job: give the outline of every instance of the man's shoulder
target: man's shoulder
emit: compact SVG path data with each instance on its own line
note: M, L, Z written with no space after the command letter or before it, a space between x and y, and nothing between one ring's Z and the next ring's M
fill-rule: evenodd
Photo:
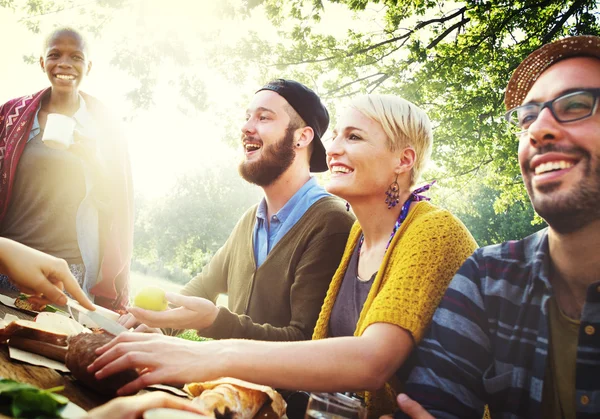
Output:
M347 226L348 231L355 220L355 216L346 209L345 203L339 198L334 196L325 196L313 203L306 211L302 218L305 222L314 223L322 225L324 224L328 225L332 223L336 225L340 225Z
M506 263L532 263L536 255L544 255L547 251L547 227L520 240L512 240L497 244L485 246L479 249L476 253L481 259L485 259L489 263L493 263L494 260Z
M451 286L461 288L463 283L473 283L483 295L493 295L504 298L514 299L521 295L523 289L532 278L532 273L539 273L547 255L547 230L543 229L521 240L508 241L503 243L487 246L477 249L458 271Z
M256 215L259 204L257 203L248 208L242 215L238 221L238 225L250 222L254 224L256 217Z

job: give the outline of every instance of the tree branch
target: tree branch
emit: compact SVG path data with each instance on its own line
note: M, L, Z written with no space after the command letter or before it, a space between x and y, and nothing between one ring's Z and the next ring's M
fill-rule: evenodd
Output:
M356 79L350 82L344 84L333 90L328 91L326 94L327 95L337 92L356 83L366 80L373 77L386 74L379 72L367 76Z
M469 174L473 172L477 172L479 170L484 166L492 162L493 158L488 159L482 162L478 165L477 166L465 171L453 175L445 178L446 180L455 179L462 176Z
M95 3L99 0L93 0L89 1L76 4L70 7L59 8L59 9L47 12L34 15L26 16L18 20L19 23L25 20L30 19L37 17L58 13L65 11L74 9L79 8L92 3Z
M470 20L470 18L465 18L459 22L456 23L449 28L447 29L427 46L426 49L431 49L433 48L447 36L452 32L458 28L462 27L467 24Z
M585 0L576 0L572 5L566 13L562 17L546 35L542 40L541 45L545 44L549 42L563 26L566 21L570 17L585 3Z
M374 82L370 83L367 87L368 88L374 85L368 92L370 95L374 91L386 80L392 76L389 74L382 74L384 75Z
M372 50L388 44L396 42L400 40L409 38L415 32L425 27L435 23L444 23L460 15L465 12L467 8L463 7L450 15L439 18L432 19L418 23L413 29L408 30L405 34L382 41L364 48L346 53L344 58L348 58L356 55L363 54ZM335 56L329 56L323 58L286 63L281 63L276 65L289 66L330 61L336 58ZM463 18L459 26L465 24ZM454 31L456 24L452 27ZM437 42L441 42L440 38Z

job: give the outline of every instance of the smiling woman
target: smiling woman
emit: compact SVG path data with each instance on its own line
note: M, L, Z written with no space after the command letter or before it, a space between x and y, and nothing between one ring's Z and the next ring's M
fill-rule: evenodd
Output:
M0 170L3 181L0 185L0 237L5 237L66 260L75 276L88 295L101 305L116 308L127 303L127 283L132 244L132 194L129 163L125 145L115 120L98 100L80 91L79 86L92 68L87 42L79 32L71 28L64 27L54 30L45 40L42 55L39 60L41 69L47 76L51 86L36 93L11 100L0 107ZM0 287L11 287L10 278L0 275Z

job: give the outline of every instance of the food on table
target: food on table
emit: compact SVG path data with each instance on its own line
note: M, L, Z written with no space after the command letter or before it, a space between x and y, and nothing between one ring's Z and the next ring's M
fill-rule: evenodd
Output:
M71 318L57 313L41 312L35 318L35 322L57 331L61 331L70 336L85 332L90 332L90 330Z
M271 388L232 378L225 377L217 380L200 383L190 383L185 386L185 390L195 397L193 403L200 407L205 415L220 419L253 419L259 411L267 417L281 417L285 412L286 404L281 395Z
M8 379L0 379L0 410L0 414L17 418L62 418L61 413L68 403L68 399L61 395L55 394L56 391L61 391L64 387L58 387L46 390L43 390L29 384L23 383Z
M5 316L5 322L0 325L0 343L6 342L10 337L20 337L59 346L66 346L68 337L84 332L91 332L82 326L74 320L60 314L43 312L37 315L34 321L21 319L11 316L9 322Z
M11 336L8 343L11 348L15 348L35 354L41 355L49 359L64 363L67 352L67 347L55 345L48 343L26 338L15 336ZM12 358L14 353L10 352Z
M10 347L19 349L46 357L64 363L67 350L67 341L69 337L82 333L91 333L91 331L85 328L75 321L61 314L44 312L37 315L34 321L24 320L10 315L6 315L4 321L0 323L0 343L8 342Z
M4 343L13 336L25 338L60 346L66 346L69 335L62 330L32 321L20 319L12 322L0 329L0 343Z
M148 286L140 290L137 294L134 299L134 306L144 309L156 311L162 311L166 310L168 306L168 302L165 296L165 291L160 288L152 286Z
M36 296L31 296L24 294L20 294L16 299L14 303L16 307L21 309L38 312L44 311L47 307L49 301L42 297Z
M165 408L154 408L146 411L143 415L143 419L207 419L211 417L209 417L194 413L177 409Z
M112 340L114 336L106 332L104 333L81 333L68 339L68 349L65 362L66 366L71 372L73 376L92 389L100 393L111 396L115 395L117 390L129 382L134 380L138 377L138 373L133 369L126 370L100 380L96 379L93 373L88 373L87 368L97 357L95 350Z

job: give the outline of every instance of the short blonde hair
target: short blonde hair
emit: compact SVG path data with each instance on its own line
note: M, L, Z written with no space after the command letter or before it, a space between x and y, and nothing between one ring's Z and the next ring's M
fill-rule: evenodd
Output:
M388 146L391 151L395 151L406 146L410 146L415 150L416 158L411 174L411 187L416 184L431 155L433 137L431 123L425 111L414 104L398 96L388 95L371 94L357 97L350 101L349 107L380 123L388 139Z

